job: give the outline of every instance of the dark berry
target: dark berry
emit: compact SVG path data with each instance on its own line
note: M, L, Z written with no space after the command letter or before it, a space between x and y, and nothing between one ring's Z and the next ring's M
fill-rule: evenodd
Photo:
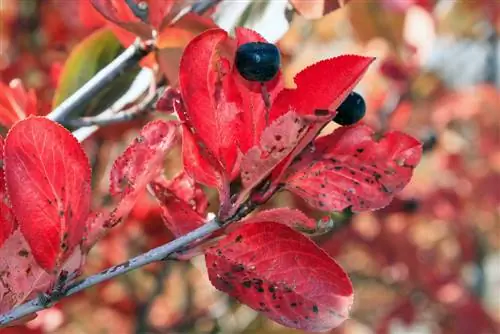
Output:
M250 43L243 44L237 49L235 63L237 68L242 77L249 81L253 81L264 82L269 81L275 77L279 70L280 66L280 54L278 49L274 44L259 42L252 42Z
M407 199L402 201L402 211L406 213L413 213L417 212L420 206L420 202L416 199Z
M355 92L351 92L347 97L337 109L337 114L333 120L335 122L343 126L350 125L354 124L361 120L364 116L366 111L366 105L364 100L362 96Z
M438 140L436 133L432 132L434 131L430 131L424 135L421 139L421 140L423 144L423 152L428 152L433 150L437 144Z

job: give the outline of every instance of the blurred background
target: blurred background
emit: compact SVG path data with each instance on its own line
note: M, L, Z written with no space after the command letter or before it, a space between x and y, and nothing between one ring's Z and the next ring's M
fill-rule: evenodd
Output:
M231 31L236 25L253 28L280 47L283 57L283 69L288 85L293 85L293 75L318 60L349 53L376 56L377 60L356 89L367 101L367 115L364 121L379 131L401 130L420 138L424 144L424 156L410 184L390 205L382 210L354 215L333 214L342 223L329 233L314 239L349 272L355 288L355 300L350 319L330 333L341 334L453 333L462 334L500 333L500 193L500 47L498 43L500 27L500 2L496 0L351 0L346 6L319 19L310 20L294 11L285 0L249 1L225 0L210 14L220 26ZM0 330L6 333L300 333L276 324L213 288L207 278L203 256L190 261L155 264L80 293L43 312L26 326ZM61 74L66 60L92 33L106 24L85 0L0 0L0 106L8 99L9 85L23 84L27 92L26 106L35 104L36 114L48 114L61 91ZM173 238L162 222L161 213L154 200L145 194L138 201L126 222L114 230L91 251L84 274L92 274L168 241ZM107 176L112 163L137 134L144 119L102 130L83 143L93 164L95 205L109 204ZM279 194L266 206L295 206L315 217L325 216L324 212L311 211L300 199L288 194ZM78 68L83 73L95 73L95 63L89 62ZM180 167L178 151L169 156L168 165ZM0 115L4 133L11 124L8 118ZM109 44L116 45L115 55L122 47L114 36ZM214 212L217 204L214 193L209 199Z

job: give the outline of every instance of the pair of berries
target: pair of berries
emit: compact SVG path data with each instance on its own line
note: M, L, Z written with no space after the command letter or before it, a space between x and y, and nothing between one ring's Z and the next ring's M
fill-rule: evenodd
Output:
M243 78L249 81L265 83L273 79L279 71L280 65L280 53L277 47L273 44L261 42L252 42L243 44L236 50L235 65L238 71ZM356 92L352 92L348 96L337 109L337 114L333 121L343 126L355 124L364 117L366 110L366 105L362 96Z

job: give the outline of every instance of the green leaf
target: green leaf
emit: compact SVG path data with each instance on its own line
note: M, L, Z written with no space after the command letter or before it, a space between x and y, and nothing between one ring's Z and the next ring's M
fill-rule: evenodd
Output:
M54 97L52 107L56 107L93 77L97 72L103 68L119 55L123 51L123 47L110 29L106 28L102 28L94 32L82 41L73 49L64 65ZM112 81L108 86L76 110L69 118L94 115L108 107L124 93L131 83L137 73L138 67L128 71Z

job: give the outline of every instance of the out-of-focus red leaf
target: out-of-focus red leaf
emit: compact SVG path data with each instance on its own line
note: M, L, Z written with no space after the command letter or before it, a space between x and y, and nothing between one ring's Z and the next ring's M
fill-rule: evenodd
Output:
M96 9L108 20L122 28L133 33L142 38L146 39L151 38L152 27L142 21L134 15L134 12L130 8L125 1L119 0L91 0L91 2ZM170 6L170 1L166 1Z
M306 68L300 72L294 77L294 81L297 86L295 89L285 89L279 94L272 106L270 114L270 120L273 120L287 113L288 111L293 110L300 115L314 116L317 109L335 111L337 107L341 104L360 80L368 68L375 58L352 55L344 55L318 62Z
M284 88L284 79L280 70L275 78L268 82L262 83L251 82L244 79L239 73L236 67L233 67L232 79L234 80L234 85L230 85L229 88L234 87L233 97L238 106L241 113L240 115L242 123L239 139L239 145L242 152L245 153L251 148L259 144L262 132L267 125L266 122L269 111L266 107L262 95L262 84L264 84L268 94L271 105L277 96ZM251 42L268 42L261 36L252 30L244 28L236 28L236 38L237 46Z
M377 139L373 130L363 124L354 126L339 128L331 134L320 138L315 141L315 147L313 151L303 155L301 161L292 167L293 171L288 175L285 181L285 188L304 198L310 205L320 210L333 211L339 211L349 207L354 211L360 211L377 209L387 205L396 193L403 189L410 180L413 170L420 160L422 152L421 144L415 139L397 131L387 133L384 137Z
M391 324L394 319L402 319L406 325L411 325L415 319L416 315L416 311L413 303L410 298L404 298L404 299L396 303L392 310L385 316L379 322L376 329L376 334L389 334Z
M290 0L295 9L303 16L308 19L317 19L347 4L351 0L317 0L313 1L295 0Z
M196 185L193 179L184 172L183 171L170 182L166 181L162 182L152 182L151 186L154 193L161 205L162 215L164 222L171 232L177 237L193 230L205 223L205 215L208 204L208 200L200 187Z
M238 160L238 148L236 144L240 135L239 112L238 106L229 100L223 87L228 84L227 76L229 69L229 64L219 56L218 45L227 39L227 33L221 29L211 29L199 35L191 41L185 50L181 60L179 79L180 90L186 106L186 118L189 123L210 153L219 161L228 176L232 175Z
M106 24L106 20L100 12L96 10L91 1L81 0L79 2L79 6L78 10L80 19L83 26L87 28L97 28L101 27Z
M57 276L48 274L43 268L38 265L28 244L19 229L12 234L0 248L0 280L3 284L0 284L0 314L1 314L20 304L37 293L47 291Z
M90 211L91 189L90 183L91 177L89 162L81 146L69 131L56 123L42 117L33 117L16 123L9 132L5 141L4 155L5 163L5 176L8 193L12 206L12 210L19 223L21 231L29 244L35 258L41 267L50 272L64 262L83 238L86 219Z
M286 326L311 331L326 331L339 325L348 317L348 313L353 301L353 292L351 283L347 275L339 265L307 237L282 224L270 222L247 223L229 234L216 245L206 250L206 261L210 280L216 288L227 293L252 308L263 313L269 318Z
M8 86L1 82L0 83L0 125L9 128L17 121L24 119L30 115L37 115L37 98L34 90L27 91L19 79L15 79L10 82Z

